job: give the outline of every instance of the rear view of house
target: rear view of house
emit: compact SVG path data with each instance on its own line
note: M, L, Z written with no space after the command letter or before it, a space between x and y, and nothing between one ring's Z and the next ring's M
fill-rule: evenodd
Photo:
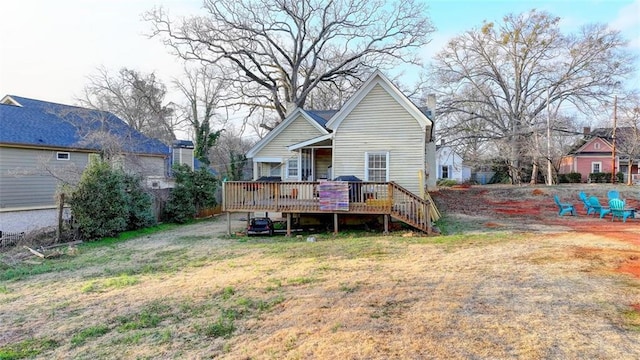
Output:
M247 153L253 164L255 184L225 183L225 202L223 206L226 211L274 211L286 213L322 213L375 214L391 215L424 230L430 229L424 208L426 189L435 187L436 181L435 145L433 141L433 123L430 117L433 110L416 106L380 72L376 71L339 110L311 110L295 109L279 124ZM323 185L323 180L348 179L350 184L342 190L337 190L341 185ZM262 184L260 180L282 181L275 184ZM329 201L336 201L336 207L326 206ZM280 198L288 200L282 202L272 201Z

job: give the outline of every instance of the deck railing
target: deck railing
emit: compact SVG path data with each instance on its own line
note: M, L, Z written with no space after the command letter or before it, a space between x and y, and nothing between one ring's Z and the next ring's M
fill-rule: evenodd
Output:
M223 211L232 212L253 212L258 211L292 213L339 213L362 214L388 214L417 228L426 232L430 232L429 202L392 182L347 182L348 188L348 210L327 210L321 201L320 188L320 182L269 182L247 181L223 182Z

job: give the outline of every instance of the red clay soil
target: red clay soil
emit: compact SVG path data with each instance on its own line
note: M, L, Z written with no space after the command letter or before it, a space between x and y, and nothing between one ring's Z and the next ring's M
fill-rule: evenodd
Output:
M561 225L578 234L594 234L608 238L634 244L640 246L640 216L636 215L636 219L628 219L626 223L619 220L612 221L610 216L601 220L596 214L587 216L577 196L578 189L559 197L564 201L572 202L576 207L578 216L558 216L558 210L548 189L520 187L508 187L474 186L448 189L442 189L431 194L440 211L445 214L460 214L472 216L480 215L493 219L484 223L485 228L499 228L505 223L513 225L518 223L523 224ZM640 257L634 255L627 257L621 256L621 264L615 271L631 274L640 278ZM636 199L627 199L627 206L640 209L640 201Z

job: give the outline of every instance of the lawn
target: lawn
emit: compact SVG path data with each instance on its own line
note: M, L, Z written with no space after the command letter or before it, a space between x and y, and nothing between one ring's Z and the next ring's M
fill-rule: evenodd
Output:
M434 196L447 214L439 225L447 235L428 237L401 231L388 236L370 233L315 234L317 242L306 242L306 238L226 236L224 216L135 238L81 245L57 259L30 258L20 262L7 261L13 253L4 254L0 269L0 359L50 358L99 359L128 358L196 359L201 358L258 359L285 359L572 358L640 359L640 279L632 274L640 256L640 219L623 223L580 216L558 218L548 191L530 196L521 195L532 189L482 188L478 190L449 190ZM536 215L499 210L515 208L508 199L522 201L539 210ZM234 220L234 227L241 228L244 222ZM571 199L574 193L564 192L562 197ZM496 203L479 210L481 204Z

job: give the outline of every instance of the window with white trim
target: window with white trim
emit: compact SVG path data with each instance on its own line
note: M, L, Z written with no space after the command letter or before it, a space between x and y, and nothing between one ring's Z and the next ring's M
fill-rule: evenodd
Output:
M595 142L594 145L594 149L599 150L601 148L601 144L599 142Z
M298 160L297 158L287 159L287 178L298 178L299 170L298 164Z
M593 173L597 173L601 172L602 164L601 162L592 162L591 165L591 172Z
M444 179L448 179L449 177L449 166L447 165L443 165L441 169L441 178Z
M365 155L365 181L382 182L387 182L389 174L389 152L366 152Z
M57 160L62 160L66 161L70 160L70 153L68 152L57 152L56 157Z

